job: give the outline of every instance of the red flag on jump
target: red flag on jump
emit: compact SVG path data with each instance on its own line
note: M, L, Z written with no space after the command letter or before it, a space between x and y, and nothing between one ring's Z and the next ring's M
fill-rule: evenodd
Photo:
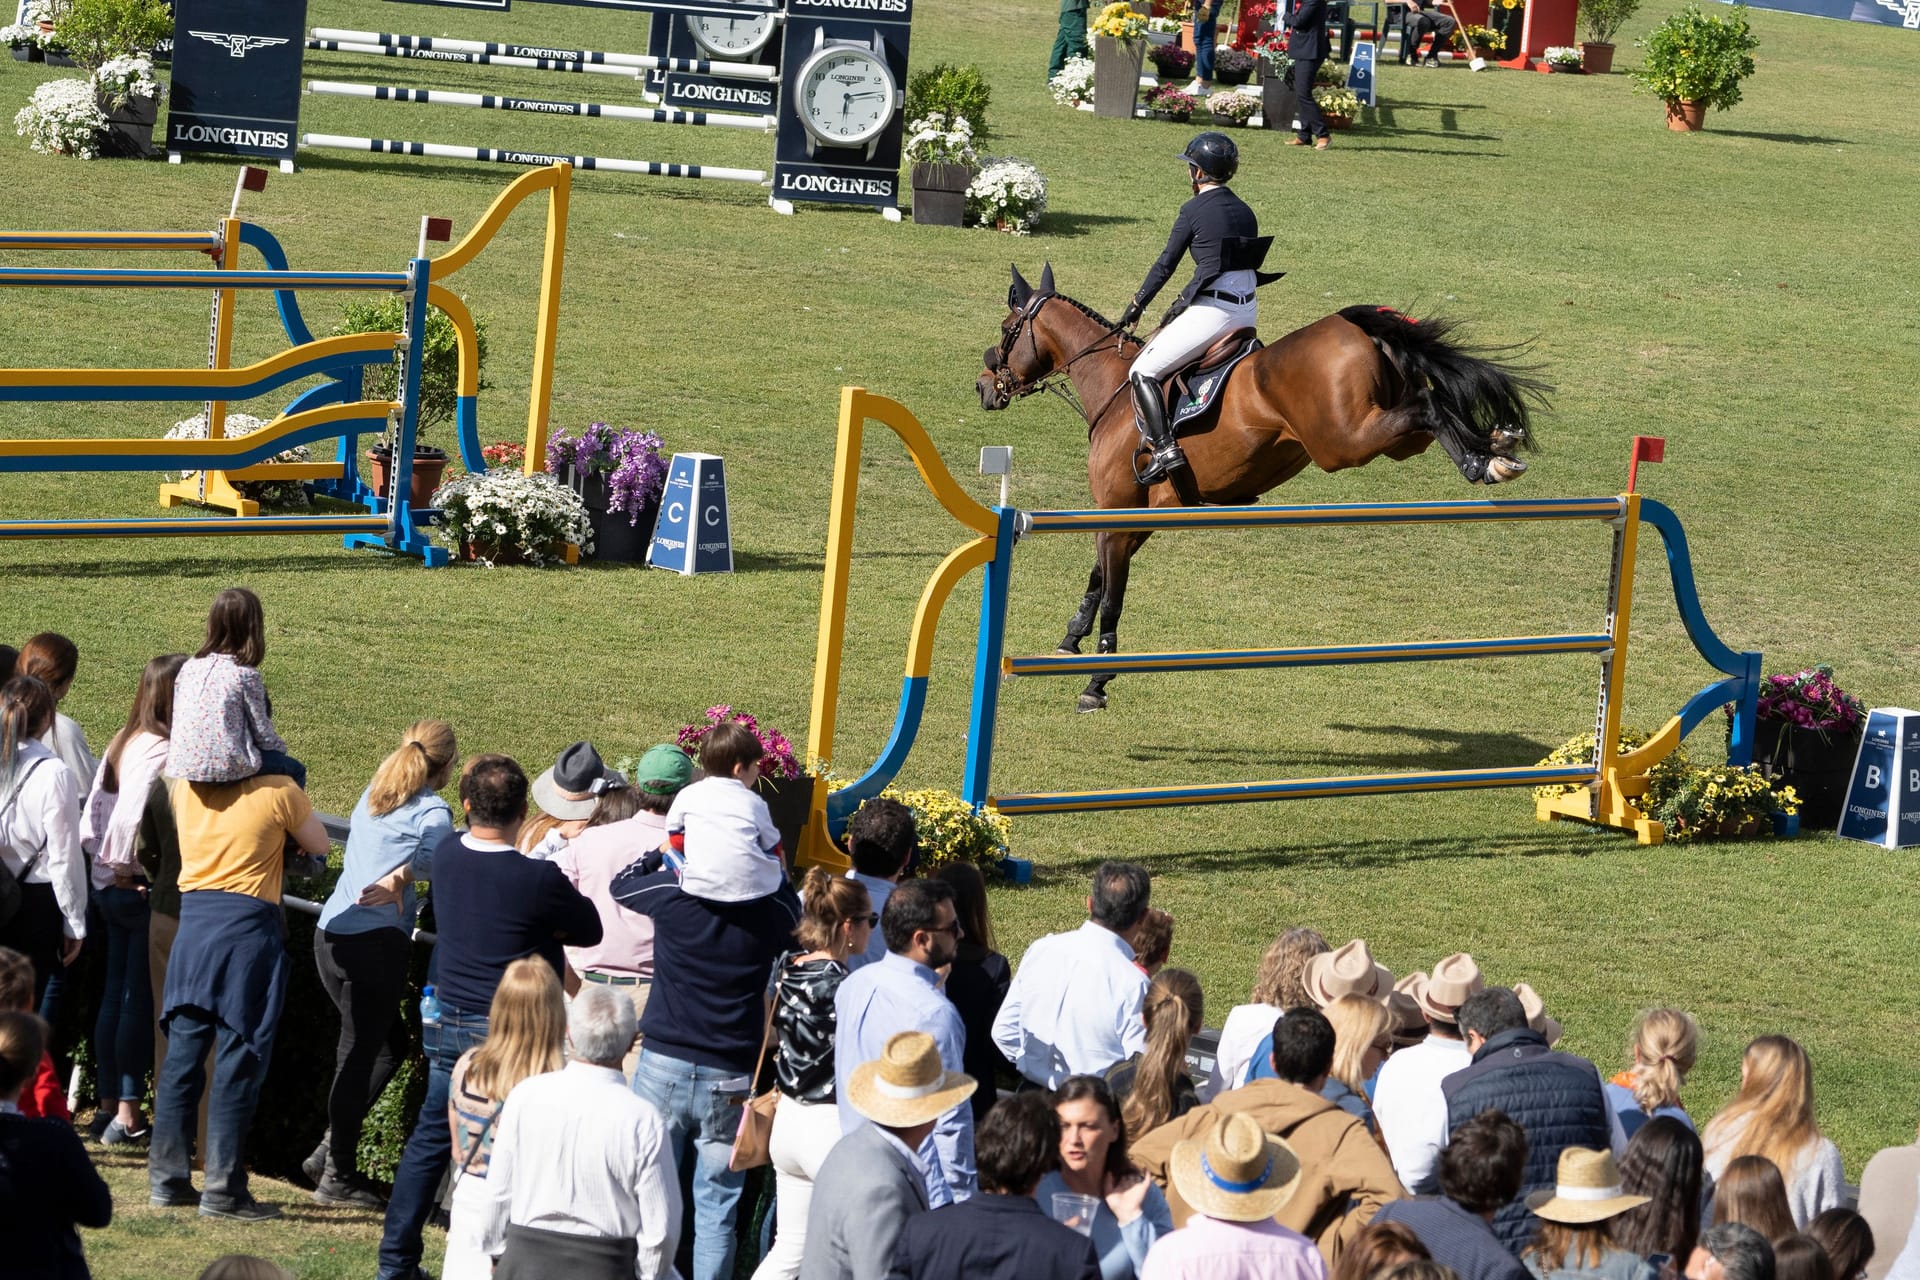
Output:
M1632 493L1635 489L1638 467L1641 462L1658 463L1664 460L1664 438L1658 437L1635 435L1633 440L1627 492Z

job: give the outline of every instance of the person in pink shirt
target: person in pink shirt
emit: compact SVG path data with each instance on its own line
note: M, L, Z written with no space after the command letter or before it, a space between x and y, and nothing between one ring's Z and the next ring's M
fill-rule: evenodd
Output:
M1195 1211L1185 1227L1158 1238L1140 1270L1140 1280L1326 1280L1326 1267L1318 1249L1310 1239L1274 1221L1300 1184L1300 1161L1286 1142L1263 1132L1251 1115L1235 1113L1225 1115L1202 1136L1175 1146L1169 1172L1180 1194Z
M590 947L566 947L568 965L583 983L610 985L626 993L634 1006L636 1021L646 1005L653 978L653 921L616 904L607 888L616 875L644 855L660 848L666 837L665 815L676 795L692 781L692 762L683 750L670 744L650 748L640 759L631 791L638 795L641 810L629 819L586 828L559 850L552 859L573 886L594 903L602 923L602 941ZM637 1040L626 1057L626 1071L630 1076L639 1049Z

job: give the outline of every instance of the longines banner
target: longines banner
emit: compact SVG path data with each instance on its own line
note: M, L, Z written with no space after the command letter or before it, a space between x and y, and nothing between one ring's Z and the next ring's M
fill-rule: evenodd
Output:
M292 160L297 142L307 0L278 0L270 5L251 0L176 0L172 76L165 145L170 157L192 153L214 153Z
M1753 7L1823 17L1920 29L1920 0L1749 0Z

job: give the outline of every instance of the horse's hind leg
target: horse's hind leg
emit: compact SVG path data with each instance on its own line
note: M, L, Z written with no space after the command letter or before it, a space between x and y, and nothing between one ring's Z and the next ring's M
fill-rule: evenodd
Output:
M1069 622L1066 634L1055 651L1065 654L1079 654L1081 642L1092 630L1102 595L1104 580L1099 557L1099 547L1105 535L1096 535L1096 563L1090 574L1087 590L1076 612Z
M1131 560L1150 535L1150 531L1127 531L1100 535L1100 571L1105 581L1100 604L1100 631L1097 652L1104 654L1117 652L1117 628L1123 606ZM1077 708L1082 713L1104 709L1109 704L1105 688L1118 674L1110 672L1094 676L1079 696Z

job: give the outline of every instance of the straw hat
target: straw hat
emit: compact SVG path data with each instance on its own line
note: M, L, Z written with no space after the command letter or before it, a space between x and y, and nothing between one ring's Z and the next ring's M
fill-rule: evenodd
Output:
M1454 953L1439 961L1427 979L1414 994L1421 1011L1430 1021L1457 1022L1459 1007L1471 996L1485 990L1484 978L1472 957L1465 953Z
M909 1128L935 1119L966 1100L976 1091L976 1080L964 1074L944 1070L934 1038L923 1032L899 1032L888 1039L881 1057L856 1067L848 1084L849 1105L874 1123L891 1128Z
M1521 1003L1531 1029L1544 1037L1550 1047L1557 1043L1562 1037L1563 1027L1558 1021L1545 1013L1543 1000L1528 983L1520 982L1512 989Z
M1176 1144L1170 1160L1170 1176L1179 1194L1195 1212L1225 1221L1252 1222L1272 1219L1292 1198L1300 1179L1300 1161L1286 1142L1264 1132L1248 1113L1236 1112L1221 1117L1200 1137Z
M1649 1196L1624 1194L1621 1176L1611 1152L1571 1147L1560 1152L1555 1186L1551 1191L1542 1188L1525 1199L1529 1209L1541 1219L1565 1225L1585 1225L1599 1222L1648 1203Z
M1384 1001L1393 989L1394 977L1389 970L1375 962L1365 940L1355 939L1336 950L1318 954L1309 961L1304 976L1304 987L1310 999L1322 1010L1341 997L1351 994Z

